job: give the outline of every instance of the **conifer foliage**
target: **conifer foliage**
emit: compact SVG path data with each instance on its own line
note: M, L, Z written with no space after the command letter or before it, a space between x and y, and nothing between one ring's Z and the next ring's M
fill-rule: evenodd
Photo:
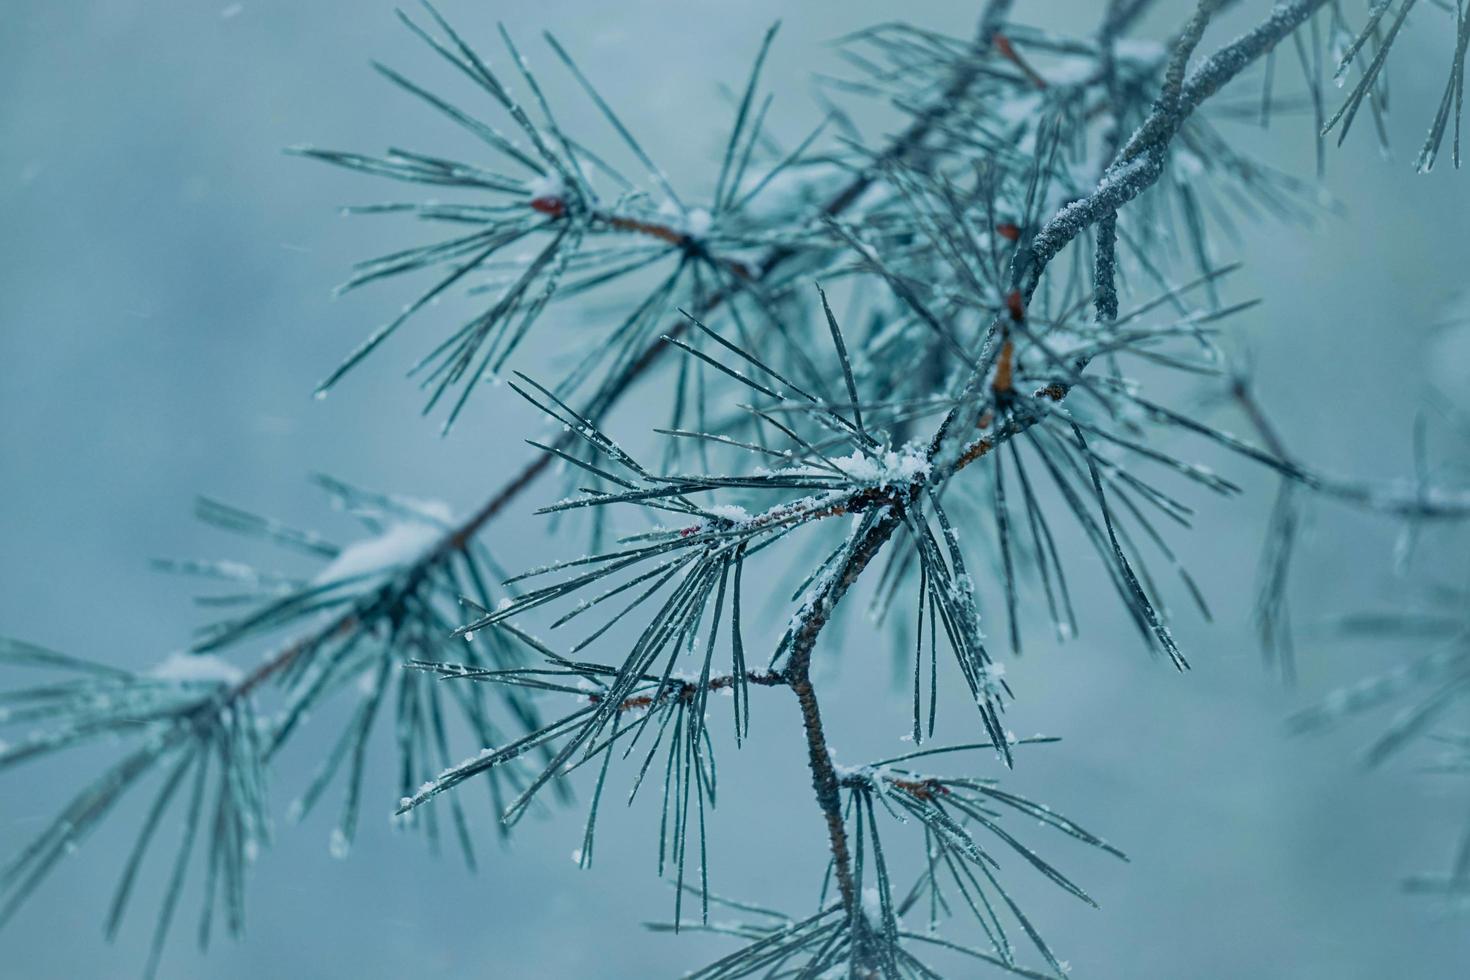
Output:
M1416 164L1458 163L1468 21L1464 2L1108 0L1071 36L1026 26L1026 3L987 0L969 38L888 22L839 39L850 75L833 83L841 98L881 99L904 118L885 139L861 133L835 103L823 123L788 146L766 130L765 64L782 55L776 26L759 39L706 179L677 187L567 47L549 33L536 47L549 71L566 73L607 124L591 134L567 130L515 37L469 37L430 4L400 13L408 41L431 49L454 82L441 89L377 64L381 77L481 144L471 160L397 146L379 154L298 146L298 155L397 182L410 199L351 210L416 218L435 238L360 262L341 289L394 284L408 301L323 379L318 394L352 398L357 364L413 350L411 377L442 426L475 424L470 400L523 399L553 423L473 513L318 478L329 501L361 522L361 537L341 543L216 500L199 502L200 520L317 560L319 571L300 581L232 561L160 561L160 569L204 580L220 618L183 651L143 674L9 640L0 661L38 679L0 692L1 722L27 733L0 748L0 770L105 738L125 747L0 872L1 925L126 794L151 796L104 919L109 937L122 926L136 878L157 866L168 884L154 920L150 975L184 906L198 907L197 940L244 928L248 871L274 833L266 789L274 756L333 697L353 705L340 729L320 733L320 768L283 815L335 807L332 852L346 856L364 811L387 810L476 863L484 842L542 804L585 808L579 863L594 862L599 809L621 794L658 794L657 871L673 883L672 917L655 931L709 930L731 937L730 952L692 977L1058 977L1069 968L1010 882L1036 875L1069 900L1093 901L1062 867L1078 847L1124 856L1098 832L1006 788L1006 772L1050 740L1011 733L1027 701L1004 670L1038 630L1062 642L1078 633L1078 590L1106 590L1162 670L1188 668L1189 646L1170 626L1174 603L1209 608L1176 544L1194 534L1192 497L1240 491L1179 447L1221 447L1282 481L1266 540L1258 618L1267 654L1290 673L1289 580L1301 510L1320 498L1416 527L1470 517L1470 493L1452 487L1345 479L1320 471L1280 443L1259 393L1218 341L1253 304L1221 300L1233 270L1217 233L1242 215L1307 219L1322 206L1311 180L1280 172L1236 149L1242 95L1252 119L1303 106L1322 142L1381 119L1391 62L1409 15L1443 22L1455 38L1444 90ZM777 909L716 894L705 827L717 800L716 764L749 738L756 699L792 699L803 725L788 757L809 770L813 796L789 817L821 826L829 855L805 906ZM854 766L836 762L813 665L879 634L834 643L832 625L861 603L877 621L897 623L911 752ZM1429 693L1373 750L1379 757L1428 729L1443 705L1469 690L1460 599L1444 611L1355 623L1432 632L1445 649L1297 719L1304 729L1426 683ZM587 540L536 566L495 543L494 522L520 500ZM519 356L579 309L597 338L561 376L539 377ZM667 419L653 433L632 431L614 409L646 377ZM1200 389L1229 396L1252 428L1237 437L1196 414ZM462 795L487 788L502 818L492 829L472 819ZM1470 846L1447 877L1416 879L1425 890L1470 886ZM433 301L451 292L475 299L469 319L446 323ZM397 803L366 796L370 768L394 773ZM941 718L939 691L964 690L973 711ZM376 758L371 736L388 730L396 757ZM1306 93L1277 90L1295 61ZM1138 33L1168 14L1178 22L1160 38ZM266 642L265 660L236 656Z

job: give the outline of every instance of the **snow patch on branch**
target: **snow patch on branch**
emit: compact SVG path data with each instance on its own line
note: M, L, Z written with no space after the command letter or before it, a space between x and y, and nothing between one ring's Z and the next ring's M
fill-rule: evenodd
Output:
M379 535L356 543L345 548L312 579L312 585L331 585L350 580L386 574L416 560L439 541L452 517L447 505L432 501L420 503L416 510L422 514L422 519L409 518L388 523Z
M910 442L899 448L867 453L856 451L849 455L828 460L844 474L859 484L877 486L911 483L929 474L932 465L927 455L926 447L921 442ZM832 476L831 469L821 466L803 465L775 470L756 468L755 475L810 476Z
M193 654L183 651L175 651L151 668L148 675L161 680L189 683L214 683L232 685L239 683L243 677L241 670L221 657L210 654Z
M707 236L713 225L713 218L710 212L703 208L694 208L686 215L683 229L685 234L694 239L702 239Z
M858 452L833 460L837 467L855 479L880 486L898 483L910 483L928 474L931 465L923 446L916 442L911 442L897 450L889 450L871 456Z
M529 196L534 200L559 200L564 199L566 191L565 182L561 175L553 171L549 171L545 174L537 176L530 181L528 187Z

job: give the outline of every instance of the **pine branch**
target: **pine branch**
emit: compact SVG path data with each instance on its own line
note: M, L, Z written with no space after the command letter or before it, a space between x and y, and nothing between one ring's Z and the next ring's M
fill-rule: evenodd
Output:
M940 96L890 143L874 165L859 173L821 207L822 214L835 218L852 206L878 177L885 163L899 161L920 152L927 136L978 77L977 63L1005 16L1011 0L992 0L981 20L973 58L962 63ZM556 457L544 452L525 465L462 523L447 533L410 568L407 576L412 583L423 579L439 561L466 548L469 542L544 474ZM304 652L314 650L326 641L346 637L357 625L353 613L347 613L321 628L288 643L255 667L231 694L231 699L247 696L276 675L292 666ZM659 339L644 349L583 413L594 420L604 417L636 382L659 362L668 345ZM797 254L796 250L778 247L769 251L758 265L753 279L763 281ZM715 292L697 314L704 317L726 300L725 292ZM681 319L672 324L664 336L678 339L688 330L689 320ZM561 434L550 444L554 450L564 450L575 442L574 435Z
M500 34L539 121L431 5L429 30L403 15L406 25L511 120L516 140L386 67L384 77L479 139L498 163L487 167L399 149L380 157L306 149L302 153L375 176L489 195L490 204L390 204L358 209L450 224L470 232L361 263L345 289L437 266L441 278L346 360L323 391L443 292L485 272L498 296L418 364L432 405L459 383L450 423L487 372L499 372L552 300L583 294L666 261L673 267L561 384L544 385L519 371L509 387L563 427L532 460L464 519L320 478L369 535L348 547L220 503L201 502L202 519L326 563L304 581L227 562L171 561L158 566L235 588L200 601L229 613L184 654L140 675L18 644L0 644L0 662L62 672L63 681L5 693L4 721L48 726L0 755L0 768L105 736L139 735L139 747L83 790L0 875L0 923L130 788L155 771L161 781L107 917L113 934L160 821L182 810L182 833L146 966L155 969L197 841L206 841L202 942L218 905L232 933L243 924L243 869L265 837L264 770L313 705L357 678L357 705L293 812L307 812L340 774L347 785L331 851L345 855L357 821L370 732L391 714L399 756L400 812L438 836L433 798L484 773L505 827L585 764L599 767L578 862L591 864L598 807L613 757L646 748L631 792L663 769L658 872L674 876L676 931L686 895L699 895L698 925L750 941L696 976L803 975L937 976L916 954L922 945L1024 976L1057 976L1065 967L993 873L995 842L1076 899L1090 896L997 821L1010 811L1119 857L1120 852L1074 823L977 777L941 777L903 764L962 748L992 750L1008 767L1019 744L1000 721L1012 691L987 647L959 530L989 529L1013 653L1021 653L1021 576L1039 577L1058 637L1076 628L1061 552L1037 484L1049 478L1148 648L1185 668L1150 562L1164 562L1208 618L1204 597L1156 524L1189 527L1194 510L1134 464L1142 462L1218 494L1238 492L1233 482L1149 442L1149 431L1184 430L1282 476L1258 616L1266 642L1288 634L1284 595L1300 491L1417 523L1470 518L1470 493L1431 485L1423 464L1412 487L1347 480L1315 471L1291 455L1245 384L1230 389L1265 449L1149 399L1119 368L1122 358L1202 377L1219 375L1218 322L1251 306L1221 302L1212 227L1229 219L1206 185L1218 181L1238 206L1299 213L1306 186L1244 157L1199 109L1291 35L1321 124L1320 46L1299 34L1327 0L1279 3L1259 25L1188 68L1223 0L1202 0L1159 55L1130 53L1119 42L1152 0L1108 0L1094 36L1074 39L1009 23L1011 0L989 0L973 38L952 38L906 25L880 25L844 40L843 56L867 78L850 89L883 96L909 116L899 135L871 149L837 110L838 150L811 152L827 121L787 153L765 132L759 81L776 29L765 33L735 108L708 212L690 207L566 49L546 41L670 206L656 211L631 182L560 126L537 79L504 29ZM788 687L795 694L838 900L799 920L745 905L762 923L711 926L707 856L704 819L716 796L710 693L731 695L736 746L750 734L750 689ZM847 595L881 555L875 609L916 581L912 738L921 743L925 626L930 644L928 738L934 737L939 637L947 641L986 732L978 745L923 750L854 770L834 763L812 673L813 655ZM1358 631L1428 631L1452 645L1298 719L1308 729L1428 685L1429 691L1370 751L1376 762L1420 737L1468 687L1459 618L1427 615L1357 622ZM476 541L556 460L581 484L539 513L589 512L594 546L585 555L506 577ZM749 667L741 616L746 562L803 530L816 549L789 601L798 604L765 669ZM672 348L679 353L664 469L646 465L603 430L605 419ZM1376 4L1341 66L1373 53L1332 128L1378 98L1384 61L1414 1ZM763 223L748 208L779 176L818 163L849 173L818 202ZM879 809L923 830L927 868L906 894L895 887L881 839ZM550 625L606 619L563 654L512 623L520 615L596 589ZM1432 165L1462 89L1467 17L1459 2L1451 75L1419 164ZM932 935L947 889L976 919L991 948L970 948ZM589 661L585 649L636 613L647 618L620 662ZM291 634L245 674L215 655L261 635ZM641 508L653 527L607 544L603 516L615 505ZM1179 244L1199 270L1192 282L1172 286L1155 254ZM872 321L845 334L832 304L846 282ZM454 708L482 750L451 763L446 712ZM1158 286L1157 298L1125 312L1119 289L1135 274ZM822 317L789 323L807 277L817 277ZM470 828L456 793L448 798L452 831L473 866ZM1048 972L1020 966L1007 924L1023 930ZM261 725L256 701L274 683L287 695L281 715ZM931 934L905 929L900 917L927 899ZM481 691L493 690L510 719L504 730L487 713ZM1470 862L1464 847L1445 888L1462 889ZM523 239L538 243L528 260L496 256ZM757 452L772 468L716 468ZM1161 325L1136 322L1167 303L1178 317ZM692 310L651 338L666 308ZM570 709L542 715L543 701L570 698ZM723 334L705 323L717 310L734 328ZM613 202L592 189L608 179L621 190ZM833 517L851 519L834 548ZM474 620L455 629L457 600Z
M1158 158L1187 114L1307 18L1324 0L1312 0L1278 9L1266 23L1211 57L1185 81L1182 65L1197 42L1215 4L1204 0L1192 25L1174 51L1177 96L1161 98L1152 115L1090 196L1063 209L1042 228L1031 245L1030 262L1012 273L1021 293L1016 307L993 324L1021 319L1048 263L1085 228L1134 198L1156 179L1161 171ZM817 702L809 677L811 658L817 639L844 595L903 522L897 505L869 524L849 545L843 558L815 592L792 631L785 672L801 703L814 788L826 821L843 904L849 918L859 914L852 881L849 852L837 797L836 776L826 750ZM944 419L931 444L930 460L946 477L991 450L984 439L951 456L953 462L945 465L937 454L962 413L958 406ZM983 374L974 372L968 389L974 391ZM1002 348L982 360L997 365ZM979 413L970 405L963 405L963 412L973 417ZM1132 162L1154 160L1153 166L1138 166Z

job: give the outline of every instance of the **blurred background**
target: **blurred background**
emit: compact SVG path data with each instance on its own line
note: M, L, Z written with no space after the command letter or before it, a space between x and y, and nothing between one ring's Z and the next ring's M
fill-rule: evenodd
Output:
M527 457L539 420L505 388L480 393L447 439L401 371L453 322L453 304L420 320L319 403L312 386L417 286L400 281L330 300L351 262L406 245L403 223L337 216L338 205L389 199L392 187L280 153L297 142L375 152L391 144L452 153L468 141L367 68L374 57L463 95L461 85L397 24L387 0L215 3L9 0L0 45L0 633L138 668L184 645L208 613L191 605L189 583L147 571L152 556L271 557L190 519L197 492L341 535L350 527L306 481L313 472L469 509ZM1051 853L1102 905L1092 910L1035 881L1017 881L1019 895L1079 977L1460 977L1470 966L1470 918L1398 891L1403 874L1445 868L1470 807L1470 787L1397 765L1366 773L1357 762L1372 723L1314 739L1289 739L1282 721L1290 711L1405 654L1403 648L1303 638L1296 691L1263 669L1248 618L1273 479L1197 448L1249 492L1228 502L1195 495L1200 529L1181 544L1217 613L1214 625L1184 614L1176 630L1195 669L1182 675L1145 656L1101 579L1079 576L1083 637L1056 649L1035 629L1026 658L1007 667L1021 698L1011 723L1065 739L1029 754L1007 783L1061 808L1130 853L1129 865L1059 844ZM508 848L487 841L478 875L389 828L391 747L384 741L378 795L347 861L328 856L329 812L281 832L252 875L247 940L197 954L187 896L161 977L655 977L676 975L731 947L717 938L645 934L639 924L672 915L672 892L654 876L656 808L604 807L595 868L574 867L584 815L577 807L523 823ZM1244 224L1231 296L1266 301L1231 327L1255 357L1260 395L1295 451L1330 472L1383 479L1412 472L1408 433L1427 371L1460 399L1470 382L1470 343L1437 325L1458 313L1470 246L1470 178L1448 166L1418 177L1410 164L1441 91L1451 38L1424 18L1394 58L1393 156L1380 156L1366 121L1329 160L1325 185L1347 208L1307 229L1266 221ZM570 130L607 133L538 37L552 29L680 187L705 194L730 111L719 86L740 87L766 25L785 21L767 68L773 133L791 145L819 119L809 77L842 70L827 41L895 14L884 2L443 2L442 9L467 37L489 46L498 19L521 41ZM756 741L721 758L721 803L711 825L714 890L796 911L811 904L826 854L804 763L789 753L796 713L756 698ZM144 882L121 938L106 945L100 923L144 801L140 796L85 842L0 936L0 975L37 980L136 976L145 957L162 874ZM1414 587L1392 573L1392 525L1319 504L1298 564L1293 600L1301 620L1412 601ZM873 641L829 673L822 702L841 761L898 753L909 721L905 695L890 690L887 645ZM0 785L0 853L11 854L110 752L105 746L9 774ZM1307 178L1314 167L1308 118L1230 129L1277 166ZM530 497L487 541L515 569L558 556ZM573 304L554 308L520 363L554 366L594 335L595 319ZM278 813L303 787L331 729L303 734L274 777ZM1019 0L1018 19L1090 33L1097 3ZM901 14L922 27L969 35L976 4L911 0ZM658 379L630 399L614 423L632 441L663 408ZM884 108L850 100L855 119L875 139L895 123ZM1144 33L1161 37L1193 4L1163 0ZM1430 576L1464 582L1464 551L1431 557ZM1230 23L1257 20L1269 4L1247 0ZM1243 433L1246 423L1217 408L1211 416ZM1431 456L1464 452L1438 435ZM1229 23L1211 30L1205 48L1231 35Z

